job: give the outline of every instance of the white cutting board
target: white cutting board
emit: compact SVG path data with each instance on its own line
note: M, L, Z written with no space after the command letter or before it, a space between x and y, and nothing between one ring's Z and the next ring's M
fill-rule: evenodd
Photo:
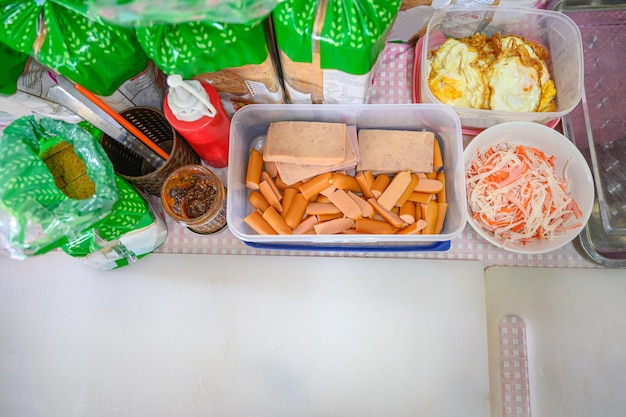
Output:
M60 252L21 262L0 259L0 415L13 417L64 416L286 417L303 416L489 416L489 390L483 265L473 261L216 255L177 255L151 254L134 265L107 272L95 271Z
M498 323L505 315L518 315L526 326L530 401L530 416L535 417L622 417L626 415L626 296L626 269L541 268L491 267L486 270L487 326L488 331L492 401L492 417L503 415L501 398Z

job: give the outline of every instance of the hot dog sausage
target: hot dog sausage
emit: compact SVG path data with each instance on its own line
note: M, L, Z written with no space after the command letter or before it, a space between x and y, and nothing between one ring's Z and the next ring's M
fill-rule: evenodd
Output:
M332 203L327 203L311 202L307 205L306 212L307 215L314 215L335 214L340 214L341 210Z
M254 230L259 234L276 235L276 231L272 228L257 210L254 210L244 218L244 222L250 226Z
M422 219L420 219L415 222L406 226L398 231L397 234L418 234L422 233L422 231L426 226L426 221Z
M282 206L278 198L267 181L262 181L259 185L259 190L268 203L273 207L279 212L282 212Z
M364 217L371 218L374 216L375 212L372 206L368 202L358 195L350 191L346 192L350 198L352 198L359 207L361 211L361 216Z
M289 235L293 233L283 218L274 207L270 206L263 212L262 216L269 225L280 235Z
M299 223L292 231L293 234L304 234L314 232L314 225L319 222L316 216L308 216Z
M267 201L259 191L251 191L248 197L248 200L253 207L258 210L262 213L268 206L269 208L269 204Z
M359 186L364 197L367 199L374 197L371 190L371 186L373 185L374 179L372 172L368 170L369 171L360 171L356 173L355 178Z
M354 226L354 220L347 218L343 217L327 221L314 225L314 228L317 234L334 234L341 233L345 230L350 229Z
M374 198L379 198L391 181L389 175L381 173L375 177L374 181L371 187L371 192Z
M410 224L414 223L416 220L416 207L414 201L407 200L400 208L399 217L407 223Z
M401 171L396 173L389 184L377 199L378 204L387 210L391 210L396 204L407 188L412 182L411 173L407 171Z
M355 229L357 233L372 234L392 234L396 232L396 228L390 224L385 221L376 220L367 218L362 218L355 221Z
M335 185L336 187L345 191L351 191L355 193L361 193L362 191L360 186L355 177L346 174L340 173L335 173L331 179L331 183Z
M347 192L341 189L336 189L333 193L328 196L330 201L347 217L355 220L363 216L361 214L361 209L357 203L347 194Z
M290 187L283 189L283 197L281 203L283 209L281 213L284 219L285 218L293 200L293 199L297 193L298 195L299 191L295 188Z
M389 223L395 227L401 227L405 225L405 222L399 216L399 215L392 211L386 209L379 205L376 199L372 198L367 201L373 207L375 211Z
M299 188L301 193L306 197L304 198L310 199L317 194L326 188L330 185L330 180L333 174L332 172L328 172L316 176L301 184Z
M431 193L432 194L436 193L442 190L443 184L439 181L435 179L424 178L420 178L418 183L414 189L415 192Z
M297 193L293 198L290 205L288 210L285 216L285 221L290 228L294 229L299 225L303 218L307 207L309 202L301 193Z
M258 190L259 188L261 173L263 169L263 158L262 153L255 149L250 150L246 174L246 187L251 190Z

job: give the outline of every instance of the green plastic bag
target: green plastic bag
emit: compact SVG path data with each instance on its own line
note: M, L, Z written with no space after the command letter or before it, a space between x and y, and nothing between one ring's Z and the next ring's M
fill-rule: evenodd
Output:
M260 64L267 59L269 52L266 42L266 34L263 25L258 23L253 25L220 23L205 21L195 21L173 25L153 25L136 29L138 39L143 49L161 70L167 74L179 74L186 79L191 78L199 74L218 71L226 68L237 67L248 64Z
M110 214L87 230L79 237L61 246L62 251L73 257L81 258L88 264L97 269L107 270L125 266L140 259L161 245L167 237L167 227L163 219L155 215L152 209L148 203L135 188L122 178L116 175L116 182L120 197L114 206Z
M401 4L401 0L329 0L325 2L306 0L284 0L273 10L272 19L286 89L293 103L316 103L355 104L368 102L371 83L390 30L397 16Z
M28 59L28 55L18 52L10 48L0 41L0 62L4 63L0 73L0 95L14 95L17 91L17 81L22 73L23 73Z
M140 26L156 23L178 23L195 20L211 20L232 23L248 23L261 20L266 17L280 0L127 0L123 1L117 0L85 0L90 15L99 16L114 24Z
M207 21L194 21L185 23L166 25L152 25L136 29L137 38L150 59L167 75L178 74L185 79L195 79L208 82L215 88L228 112L232 113L236 105L233 101L243 100L247 103L284 103L284 96L279 73L271 53L267 21L263 21L250 24L236 24Z
M0 0L0 41L17 51L31 56L44 65L72 80L96 94L108 96L114 93L117 88L129 79L144 71L148 63L148 58L138 43L133 28L116 26L98 19L87 18L86 11L81 12L81 2L65 0L65 1Z
M47 252L82 236L85 231L110 214L119 197L113 166L101 146L92 134L78 125L46 118L38 120L33 116L27 116L15 120L6 127L0 139L0 242L12 258L21 259ZM46 163L42 157L52 154L57 147L70 144L73 148L73 152L84 165L64 164L63 169L77 179L72 184L84 184L79 178L87 178L87 183L93 186L93 195L80 198L68 197L59 187L58 180L52 172L56 170L51 162ZM69 173L75 165L76 174Z

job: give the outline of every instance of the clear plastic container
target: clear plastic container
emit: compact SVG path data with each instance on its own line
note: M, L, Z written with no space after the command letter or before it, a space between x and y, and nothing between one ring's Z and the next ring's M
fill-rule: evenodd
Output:
M246 106L237 112L232 119L229 158L227 217L228 227L234 235L250 246L331 250L337 248L343 250L442 250L449 248L449 242L463 231L466 224L466 200L462 152L463 148L459 117L449 106L434 104L382 104L328 105L290 104L284 105L258 104L251 106ZM256 233L243 220L253 209L248 200L249 190L244 186L249 153L252 148L258 148L262 142L270 123L278 121L295 121L339 122L354 125L359 129L366 128L409 130L430 130L438 137L443 153L448 209L441 234L415 235L397 235L391 234L369 235L362 234L296 235L261 235Z
M626 2L604 1L552 1L550 6L569 16L579 27L583 40L585 67L585 90L580 104L568 115L563 118L563 132L582 152L592 169L596 191L595 205L588 223L578 238L579 250L593 261L601 265L614 268L626 268L626 130L624 126L626 84L623 80L623 66L626 61Z
M546 47L550 55L546 63L556 86L556 110L552 112L508 112L450 106L459 114L463 128L483 129L504 121L528 121L547 124L571 112L580 101L583 89L583 51L580 31L572 19L556 11L528 8L517 8L505 6L486 6L484 7L450 7L437 11L429 21L423 40L420 63L419 74L419 101L423 103L442 103L432 93L428 85L428 68L426 64L429 51L435 50L449 37L459 38L468 37L476 33L482 33L489 36L499 32L503 35L518 35L539 43Z

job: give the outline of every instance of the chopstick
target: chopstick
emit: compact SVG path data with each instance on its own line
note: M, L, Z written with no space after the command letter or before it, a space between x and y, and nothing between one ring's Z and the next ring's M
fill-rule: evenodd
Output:
M142 132L133 125L94 94L85 88L75 83L74 86L77 90L110 116L124 128L166 161L170 156L161 148L151 140Z

